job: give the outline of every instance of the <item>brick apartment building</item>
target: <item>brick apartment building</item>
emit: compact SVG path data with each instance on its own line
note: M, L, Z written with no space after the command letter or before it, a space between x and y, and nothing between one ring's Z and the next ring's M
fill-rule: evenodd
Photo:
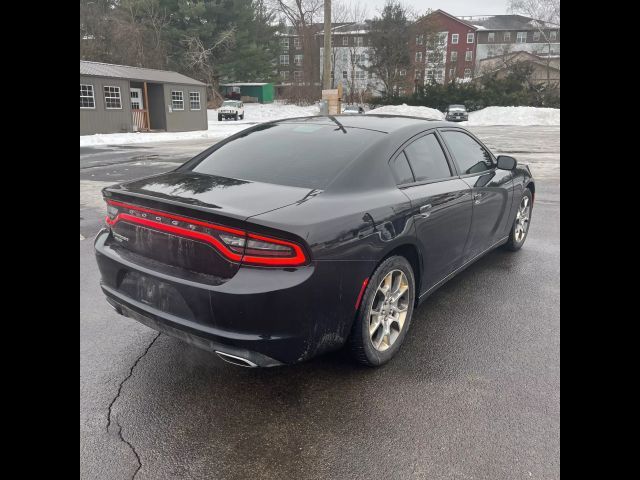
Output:
M406 79L400 88L400 94L411 93L418 85L433 81L445 84L453 80L469 81L478 74L483 60L522 51L540 57L553 56L559 68L560 40L560 29L558 25L544 24L544 32L551 42L550 46L540 32L539 21L520 15L505 15L457 17L439 9L422 16L408 27L408 47L411 66L408 70L400 70L399 76ZM340 81L347 90L366 91L374 94L381 91L382 83L366 69L370 66L369 21L363 23L332 23L332 81L334 88ZM302 39L295 28L289 27L278 33L280 40L280 50L277 61L277 70L281 85L299 84L305 82L320 85L322 76L324 29L323 24L313 24L308 37L309 48L305 54Z
M408 76L408 85L423 84L432 79L439 83L446 83L455 78L459 79L472 77L475 58L476 42L476 28L471 24L441 10L437 10L422 17L412 24L409 29L409 43L410 57L413 66Z
M545 57L549 55L556 57L560 56L560 29L558 25L539 22L531 18L519 15L496 15L481 17L461 17L476 28L477 43L476 50L476 67L485 59L500 56L519 51L526 52ZM546 41L545 36L550 40L550 44Z

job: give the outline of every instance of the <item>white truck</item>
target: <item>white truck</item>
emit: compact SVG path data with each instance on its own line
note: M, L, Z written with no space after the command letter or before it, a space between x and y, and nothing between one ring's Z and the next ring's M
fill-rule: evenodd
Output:
M238 100L225 100L222 104L218 110L218 121L221 121L226 118L232 118L235 120L244 119L244 109L243 102Z

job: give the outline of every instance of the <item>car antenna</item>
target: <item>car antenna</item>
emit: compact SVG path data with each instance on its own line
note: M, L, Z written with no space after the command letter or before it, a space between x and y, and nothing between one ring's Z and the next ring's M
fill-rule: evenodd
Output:
M337 124L342 131L346 134L347 132L343 125L333 116L328 116L329 120L330 119Z

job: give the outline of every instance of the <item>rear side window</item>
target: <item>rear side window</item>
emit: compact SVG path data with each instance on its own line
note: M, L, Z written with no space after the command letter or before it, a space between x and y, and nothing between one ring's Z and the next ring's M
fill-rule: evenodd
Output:
M185 169L200 173L245 180L314 189L324 189L344 168L347 164L385 134L377 131L308 122L292 123L265 124L223 145L208 156L195 164L186 164Z
M489 152L480 144L470 136L462 132L456 131L444 131L442 134L457 165L461 175L479 173L493 168L493 161Z
M402 152L392 161L391 166L395 176L397 185L400 185L415 182L414 177L405 154L406 153Z
M438 140L434 134L428 134L418 139L405 148L405 152L408 158L415 177L416 181L436 180L451 177L451 172L444 153Z

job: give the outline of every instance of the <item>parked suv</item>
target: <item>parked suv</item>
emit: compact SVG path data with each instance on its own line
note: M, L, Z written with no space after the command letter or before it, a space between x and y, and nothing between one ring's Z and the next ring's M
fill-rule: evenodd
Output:
M243 102L235 100L225 100L222 104L218 111L218 121L222 121L224 117L225 118L232 118L235 120L244 119L244 109Z
M445 117L447 121L468 121L468 113L464 105L449 105L445 113L447 117Z

